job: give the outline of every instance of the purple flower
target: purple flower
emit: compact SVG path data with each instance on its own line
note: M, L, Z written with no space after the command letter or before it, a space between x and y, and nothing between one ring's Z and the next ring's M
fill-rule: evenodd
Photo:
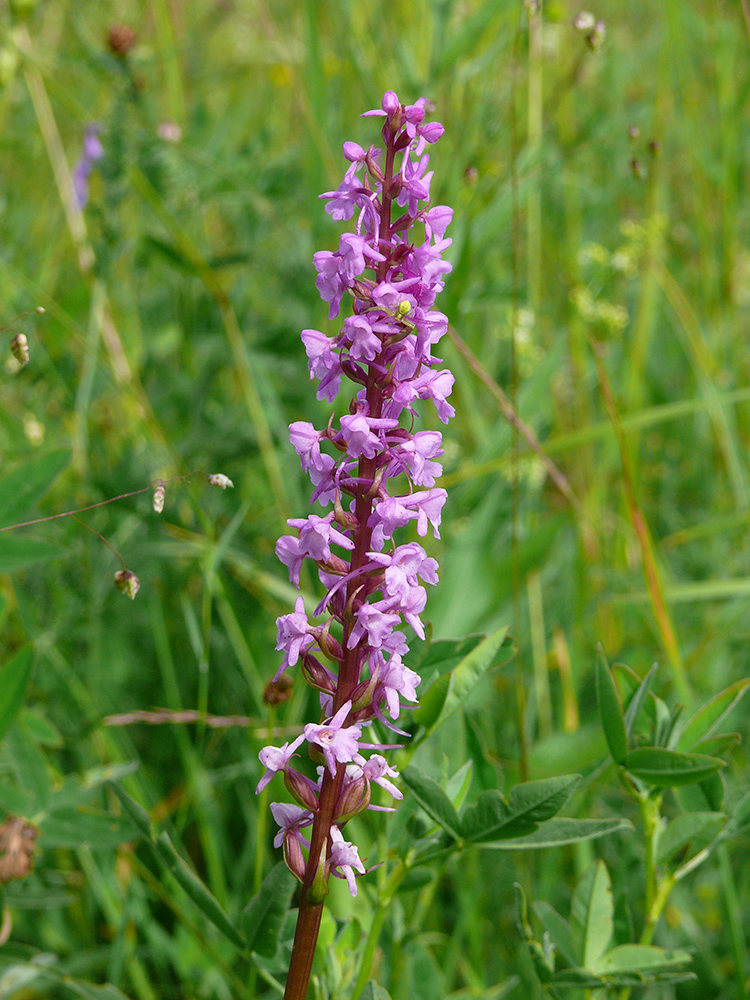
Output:
M259 754L259 760L266 770L256 788L256 794L259 794L277 772L284 770L297 747L305 740L304 732L292 744L286 743L280 748L269 746L262 749Z
M82 210L88 202L88 182L95 162L102 158L105 152L99 137L101 126L94 122L86 126L81 154L73 170L72 175L75 201L78 208Z
M312 645L314 638L310 634L311 628L304 610L304 598L300 597L296 600L294 612L277 618L277 650L283 650L285 654L281 666L274 677L274 681L289 667L294 666L297 662L301 653L305 651Z
M307 724L304 729L304 737L309 743L317 745L322 749L326 763L332 776L335 776L337 763L347 763L353 760L359 748L358 740L361 735L361 724L355 724L343 729L343 724L351 709L351 701L347 701L329 721L321 725Z
M357 848L351 843L344 840L343 835L337 826L332 826L330 833L332 842L330 860L332 868L339 868L341 872L340 877L346 878L352 896L356 898L357 888L353 868L365 875L365 868L359 857Z
M311 379L317 380L317 399L333 403L345 378L355 384L352 394L320 430L305 420L290 424L290 440L314 486L312 500L331 507L325 516L317 513L287 521L298 534L281 536L275 551L297 587L305 558L313 561L325 593L314 612L326 616L325 626L310 625L300 596L292 613L277 618L277 648L283 655L280 672L302 660L303 675L319 693L324 723L308 723L294 743L264 748L259 757L266 770L259 783L259 791L281 770L290 793L307 809L277 806L273 812L281 828L275 843L283 843L285 862L299 879L312 878L321 856L304 858L302 828L313 822L312 844L328 844L319 873L345 878L356 896L355 874L366 873L355 846L344 839L340 826L369 806L369 783L379 784L397 799L402 795L390 779L398 776L381 754L388 746L362 743L362 729L376 717L393 730L404 704L414 707L419 675L403 663L409 648L403 624L425 637L421 616L427 601L426 585L438 583L437 564L418 543L391 541L400 529L415 521L418 536L438 535L446 492L433 484L441 473L442 437L437 431L419 429L420 410L432 401L443 423L455 412L448 401L454 377L431 352L448 330L448 319L434 305L452 265L443 258L452 240L444 238L453 213L449 207L428 205L432 178L426 147L441 138L443 126L426 120L427 99L403 106L394 92L388 90L379 107L363 116L381 119L384 151L347 141L342 148L348 165L339 187L322 195L329 215L339 222L357 218L352 230L340 236L337 250L315 252L316 285L332 319L339 315L346 292L353 306L336 336L309 329L302 332ZM288 764L303 739L324 764L316 787ZM338 782L336 813L329 811L333 780ZM366 761L362 749L378 750Z
M376 754L372 754L368 761L361 757L356 761L361 766L363 775L370 781L374 782L384 788L395 798L401 800L404 796L399 789L388 780L388 777L397 777L399 772L388 766L386 759L382 755Z
M278 848L282 845L286 835L290 834L300 842L304 842L305 846L309 847L309 843L301 832L301 828L312 825L314 817L310 811L293 804L283 803L271 803L270 808L273 816L280 829L274 839L274 846Z

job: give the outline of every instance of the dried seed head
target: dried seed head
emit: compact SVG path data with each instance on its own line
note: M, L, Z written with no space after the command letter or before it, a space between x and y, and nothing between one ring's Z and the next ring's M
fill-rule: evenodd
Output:
M109 30L107 34L107 44L112 54L120 58L125 58L134 46L136 41L136 34L134 30L123 24L115 24Z
M288 701L292 695L293 680L285 674L282 674L276 681L272 681L267 684L264 690L263 697L264 702L269 705L276 705Z
M127 596L133 601L140 587L140 582L137 576L131 570L120 570L115 573L115 584L118 590Z
M208 476L208 482L212 485L219 487L221 489L233 488L234 486L233 482L225 475L218 473L216 474L212 474Z
M160 513L163 511L165 499L165 486L163 482L158 482L155 486L153 496L153 508L156 513Z
M9 815L0 827L0 883L4 884L12 880L24 878L32 871L35 842L40 832L36 828L20 817Z
M21 366L25 366L28 362L30 357L28 342L24 333L18 333L12 340L10 346L12 354Z

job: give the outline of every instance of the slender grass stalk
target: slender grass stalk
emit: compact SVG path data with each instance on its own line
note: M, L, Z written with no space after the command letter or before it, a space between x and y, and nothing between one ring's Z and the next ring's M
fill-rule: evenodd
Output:
M531 572L527 578L527 588L532 658L534 677L534 688L539 738L545 739L552 734L552 714L544 621L544 609L541 579L538 572Z
M717 848L717 854L722 892L727 913L727 918L735 966L733 977L737 1000L748 1000L748 955L742 909L731 866L728 845L722 842Z
M257 435L258 445L280 521L285 524L290 512L287 487L265 411L256 383L256 369L247 349L233 305L219 278L208 264L195 242L169 211L156 191L141 171L133 168L130 175L131 184L168 229L182 252L191 263L212 296L221 316L243 398Z
M532 166L526 183L526 261L527 301L533 313L536 326L539 322L542 294L541 284L542 266L542 215L541 182L538 166L541 155L543 131L543 9L542 0L527 0L529 48L528 52L527 145L528 156Z
M175 34L169 0L152 0L151 6L156 33L159 56L164 69L168 109L168 113L175 122L182 125L186 116L186 103L183 88L179 57L175 40Z
M622 480L628 512L640 549L644 575L653 610L667 656L676 690L688 706L693 704L694 699L685 671L682 657L664 595L664 589L648 524L638 503L634 487L634 480L628 442L621 424L610 382L602 358L602 346L592 339L592 347L602 392L617 438L622 467Z
M127 972L139 1000L158 1000L159 995L152 986L149 975L137 952L137 941L135 935L127 932L128 914L117 889L104 875L91 849L87 846L82 846L77 852L84 873L111 927L120 933L124 932L127 958Z

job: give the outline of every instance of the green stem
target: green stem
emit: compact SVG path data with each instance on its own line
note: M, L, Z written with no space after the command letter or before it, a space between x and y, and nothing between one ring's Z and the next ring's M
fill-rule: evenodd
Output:
M736 983L738 1000L747 1000L748 996L747 981L748 962L742 923L742 913L730 864L728 848L725 842L717 847L717 854L723 894L727 911L727 920L730 933L735 964L734 981Z

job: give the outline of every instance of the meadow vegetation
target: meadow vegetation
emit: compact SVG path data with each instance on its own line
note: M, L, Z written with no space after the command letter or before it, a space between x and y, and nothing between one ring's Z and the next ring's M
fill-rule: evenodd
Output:
M303 327L335 332L315 287L312 253L337 247L341 230L317 198L340 183L342 141L375 142L371 120L358 118L392 89L406 102L426 95L446 133L432 155L433 203L452 206L450 273L439 305L452 324L438 351L456 376L445 439L443 536L426 544L442 568L425 614L443 657L434 672L452 670L475 636L510 630L501 652L415 752L398 815L358 817L361 857L390 862L360 881L356 900L337 882L326 910L311 997L357 998L363 959L393 1000L543 997L545 928L567 967L594 965L608 943L635 942L688 953L690 979L661 967L645 998L748 1000L750 901L748 714L741 697L750 669L750 366L749 29L740 4L694 0L590 8L605 30L575 27L571 0L532 5L506 0L405 0L361 5L342 0L122 0L14 0L0 9L0 321L7 346L0 393L0 527L93 506L73 517L1 532L0 816L19 815L38 825L32 873L5 884L0 997L262 998L278 996L294 924L278 912L250 949L234 929L276 862L266 791L256 799L260 747L292 739L320 710L302 681L271 698L265 688L279 666L275 621L297 598L273 549L289 518L306 516L309 492L287 433L292 420L324 427L331 407L316 400L299 334ZM540 850L458 849L387 882L401 842L446 828L426 780L441 785L458 809L462 796L568 774L582 775L564 808L565 817L615 821L608 836ZM639 746L668 746L726 760L676 793L668 781L649 785ZM581 938L567 957L559 921L593 900L612 941ZM555 996L625 997L634 985L614 972L611 982L558 980ZM85 207L78 207L71 175L93 122L104 154L92 161ZM112 584L121 562L96 533L119 552L142 586L131 603ZM650 859L648 824L679 819L663 852ZM679 743L679 727L720 691L726 695ZM27 336L31 360L21 369L8 347L16 332ZM164 512L154 513L149 483L167 479ZM214 490L197 471L228 475L234 490ZM317 604L322 588L303 573L302 591ZM618 724L618 703L631 706L625 736ZM646 911L667 893L652 928ZM702 818L681 833L686 814Z

